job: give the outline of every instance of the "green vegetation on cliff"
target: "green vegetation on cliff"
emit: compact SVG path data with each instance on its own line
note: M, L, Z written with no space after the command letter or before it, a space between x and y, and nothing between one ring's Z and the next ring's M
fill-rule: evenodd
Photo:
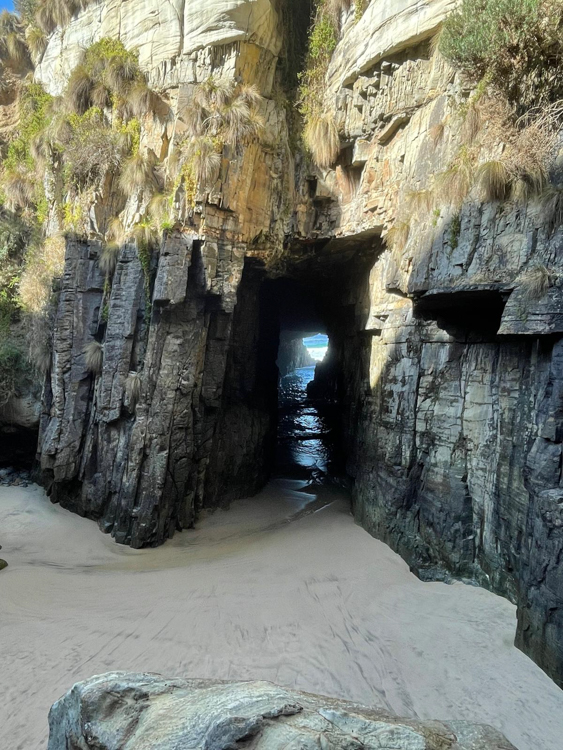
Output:
M333 112L333 107L328 106L326 100L326 78L330 61L339 39L341 28L342 14L350 9L353 4L351 0L316 0L314 14L309 34L308 53L304 72L300 75L299 108L304 120L303 139L306 147L319 167L327 169L333 165L339 153L339 137ZM355 0L355 20L359 19L369 4L367 0Z
M536 106L545 106L563 97L563 77L560 72L563 59L563 0L462 0L461 6L445 22L440 49L445 58L475 81L487 77L491 85L521 112Z

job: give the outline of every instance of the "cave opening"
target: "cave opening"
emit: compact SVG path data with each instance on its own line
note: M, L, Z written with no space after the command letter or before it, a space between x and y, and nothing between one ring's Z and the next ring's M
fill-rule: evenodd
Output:
M372 332L367 331L370 303L370 274L382 249L379 235L373 231L352 237L290 247L282 267L268 266L256 258L247 258L238 289L229 338L228 355L211 455L206 473L204 507L227 507L234 500L256 494L270 479L297 479L308 485L334 484L350 486L354 473L359 412L368 389ZM323 343L324 356L314 363L307 359L307 343Z
M265 295L274 302L279 328L279 340L276 363L278 368L276 445L274 468L274 475L304 479L313 483L319 483L344 471L344 464L339 437L339 402L337 390L320 387L317 375L321 372L331 346L327 326L317 308L316 300L307 286L288 277L265 284Z

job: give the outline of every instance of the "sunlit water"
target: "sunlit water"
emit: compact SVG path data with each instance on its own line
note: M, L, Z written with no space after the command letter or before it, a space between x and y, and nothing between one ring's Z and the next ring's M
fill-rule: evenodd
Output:
M280 380L279 391L278 458L278 472L284 474L308 476L311 480L319 480L325 477L334 461L335 449L334 444L335 440L331 414L325 405L307 397L307 385L314 379L315 366L297 369Z
M326 356L328 348L328 337L324 334L316 334L315 336L304 338L303 342L309 353L312 358L313 359L318 362L322 361Z

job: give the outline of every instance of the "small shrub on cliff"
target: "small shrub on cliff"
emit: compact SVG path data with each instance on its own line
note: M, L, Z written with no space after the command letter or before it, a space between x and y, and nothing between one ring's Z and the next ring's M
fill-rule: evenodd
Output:
M563 78L560 74L560 67L563 60L563 0L462 0L460 7L445 22L440 44L440 49L445 58L475 81L487 76L493 86L522 112L533 106L552 102L563 97Z

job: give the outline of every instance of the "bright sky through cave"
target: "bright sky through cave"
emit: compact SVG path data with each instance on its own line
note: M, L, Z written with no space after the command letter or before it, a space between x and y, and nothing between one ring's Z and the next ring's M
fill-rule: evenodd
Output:
M327 353L328 343L328 337L323 334L316 334L315 336L304 338L303 342L312 358L317 361L322 361Z

